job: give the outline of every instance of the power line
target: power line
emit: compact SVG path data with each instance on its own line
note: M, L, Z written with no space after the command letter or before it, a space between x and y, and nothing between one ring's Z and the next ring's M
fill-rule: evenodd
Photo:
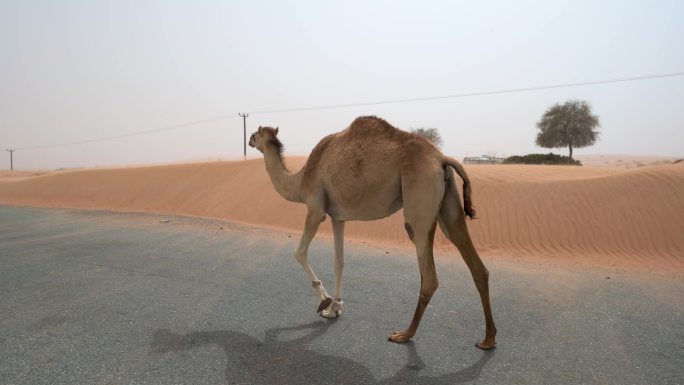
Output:
M83 144L118 139L135 136L177 129L203 124L211 123L235 118L235 114L233 113L195 121L181 123L169 126L166 126L158 128L118 135L98 138L85 140L52 144L32 146L17 148L17 150L44 149L45 148L67 146L72 145Z
M660 74L639 76L601 80L559 84L543 86L528 87L486 91L456 94L402 99L398 99L379 101L342 104L319 106L273 110L253 111L250 114L267 114L308 111L341 108L368 106L386 104L392 104L416 102L436 100L500 94L532 91L593 85L633 81L651 79L683 76L684 72L676 72L674 73Z
M636 81L641 80L684 76L684 72L674 72L672 73L656 74L580 82L528 87L505 89L423 97L352 103L325 105L282 109L248 111L247 115L271 114L282 113L358 107L378 105L418 102L469 97L535 91L553 89ZM171 130L231 119L241 113L232 113L196 121L187 122L158 128L118 135L85 140L52 144L23 147L16 150L24 150L39 149L97 142L117 139Z

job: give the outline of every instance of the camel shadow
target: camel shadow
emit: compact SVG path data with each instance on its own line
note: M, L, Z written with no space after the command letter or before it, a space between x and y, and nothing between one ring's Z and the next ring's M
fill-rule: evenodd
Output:
M332 384L416 384L433 385L463 383L479 378L484 367L494 355L494 351L483 352L479 360L472 365L457 372L434 377L422 376L420 372L426 366L417 352L413 341L406 344L408 352L408 363L391 378L377 381L367 367L351 359L322 354L307 349L308 344L324 334L333 322L318 321L313 323L294 327L270 329L266 333L265 340L261 341L241 332L226 331L197 332L184 335L177 334L165 329L157 330L154 334L150 349L157 354L190 350L196 347L211 344L222 347L228 358L225 374L227 383L266 384L297 384L301 383ZM284 340L278 338L283 334L294 334L295 338Z

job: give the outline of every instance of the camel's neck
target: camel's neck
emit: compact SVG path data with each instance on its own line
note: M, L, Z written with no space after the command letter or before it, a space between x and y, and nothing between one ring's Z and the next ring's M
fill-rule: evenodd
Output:
M300 196L301 173L291 174L286 168L280 155L280 150L274 145L268 144L263 152L266 169L276 190L281 196L287 200L300 203L302 202Z

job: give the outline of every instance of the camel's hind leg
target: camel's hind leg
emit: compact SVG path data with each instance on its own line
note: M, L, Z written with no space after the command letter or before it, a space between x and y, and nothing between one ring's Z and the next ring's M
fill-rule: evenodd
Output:
M494 322L492 314L489 295L488 280L489 273L479 256L473 244L468 232L466 224L465 217L458 194L459 194L453 179L450 176L447 181L447 185L439 215L439 223L442 230L447 237L456 245L471 273L480 296L484 312L486 327L486 332L485 339L477 342L476 346L482 349L490 349L495 347L496 343L495 335L497 331ZM446 171L451 173L451 169Z
M308 249L318 229L320 224L325 218L325 213L317 210L308 210L304 231L295 254L296 259L301 264L311 281L317 296L321 300L317 312L321 312L330 306L334 302L328 294L322 284L313 271L308 262Z
M432 249L434 236L436 227L436 222L434 222L431 229L426 233L420 234L414 233L413 239L418 255L418 261L421 278L421 283L419 299L412 321L408 328L404 331L396 331L389 336L389 340L394 342L401 343L406 342L415 335L424 312L430 300L438 287L438 281L435 268Z
M388 340L399 343L405 342L414 336L426 308L438 286L438 282L433 255L433 244L437 221L437 215L441 198L444 193L441 172L438 178L430 178L428 172L417 178L407 179L402 174L402 192L404 200L404 208L405 226L408 234L416 248L417 256L421 279L420 293L418 303L411 323L406 331L398 331L391 334Z

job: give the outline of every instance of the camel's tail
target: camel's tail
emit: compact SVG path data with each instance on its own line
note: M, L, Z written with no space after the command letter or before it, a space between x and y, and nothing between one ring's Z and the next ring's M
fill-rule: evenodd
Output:
M452 167L461 178L463 181L463 189L464 211L466 215L472 219L476 218L476 213L472 203L472 192L469 179L462 165L455 159L444 156L444 165L448 165Z

